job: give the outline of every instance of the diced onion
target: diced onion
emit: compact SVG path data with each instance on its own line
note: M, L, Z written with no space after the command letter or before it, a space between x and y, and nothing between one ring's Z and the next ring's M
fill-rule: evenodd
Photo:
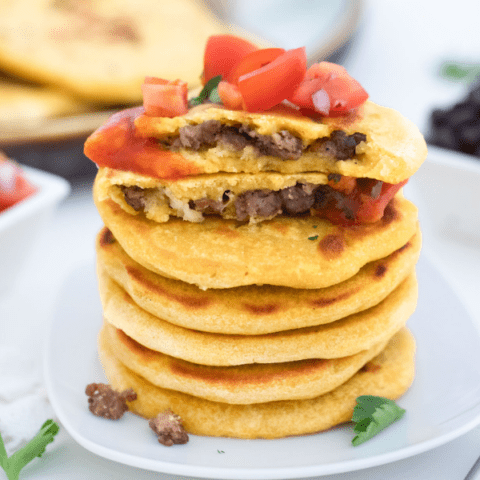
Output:
M13 165L9 162L0 163L0 190L7 192L15 191L16 180L18 172L18 168Z
M328 115L330 110L330 99L328 94L325 90L321 89L312 94L312 100L314 105L314 109L318 112L324 115Z

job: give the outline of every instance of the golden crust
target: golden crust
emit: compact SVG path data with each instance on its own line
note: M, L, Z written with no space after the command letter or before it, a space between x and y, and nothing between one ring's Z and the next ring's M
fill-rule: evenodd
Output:
M317 358L339 358L355 354L389 338L404 325L415 309L418 295L418 289L415 275L413 271L387 298L372 308L324 325L262 335L232 335L202 332L181 327L154 316L139 307L123 289L106 276L99 276L99 288L105 320L145 347L195 364L224 366L257 363L275 363Z
M191 434L243 438L276 438L320 432L350 420L356 403L355 399L361 395L375 395L395 399L402 395L413 382L415 345L413 337L405 328L393 337L383 352L367 364L367 368L361 370L345 383L327 394L307 400L291 400L245 405L235 405L211 401L172 390L156 387L124 366L115 356L108 344L100 339L99 351L104 370L110 384L117 390L133 388L138 396L137 400L129 404L130 410L146 418L152 418L169 408L181 417L186 429Z
M196 330L219 333L256 335L329 323L374 306L380 302L400 284L412 270L419 256L421 245L420 230L403 246L389 256L365 265L356 275L341 283L322 289L292 289L285 287L261 286L249 286L230 289L214 289L202 290L194 285L164 277L148 270L129 257L105 226L97 235L96 246L99 277L108 275L129 294L138 306L152 314L174 324Z
M312 359L294 362L267 364L254 364L224 367L199 365L181 360L146 348L134 341L124 333L109 324L105 323L100 334L109 345L117 358L131 370L156 386L186 393L213 401L237 404L263 403L272 401L311 398L327 393L345 382L369 361L379 354L385 347L388 340L383 341L369 349L348 357L333 359Z
M285 286L295 288L322 288L339 283L353 276L367 263L389 255L407 243L417 230L417 208L398 194L386 209L386 213L382 219L372 224L348 228L333 225L328 221L312 217L292 218L280 217L255 225L243 225L219 218L208 218L202 223L188 222L173 218L165 223L158 223L148 220L142 215L132 215L124 211L112 200L99 201L98 188L96 183L94 189L94 199L101 217L128 255L146 268L161 275L197 285L201 288L230 288L244 285L261 284Z

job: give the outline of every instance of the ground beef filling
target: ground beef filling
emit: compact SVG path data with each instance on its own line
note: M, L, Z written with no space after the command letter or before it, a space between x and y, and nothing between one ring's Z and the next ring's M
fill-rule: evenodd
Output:
M222 199L216 200L205 198L189 201L189 208L206 215L222 215L227 206L233 203L236 221L247 221L251 218L272 218L278 215L300 215L308 213L312 209L319 211L333 208L342 213L345 219L354 220L355 211L358 206L354 196L346 194L333 188L329 185L321 185L306 183L297 183L296 185L276 191L264 189L250 190L242 193L233 199L232 193L228 190L224 192ZM143 200L143 190L138 187L122 187L126 202L133 208L138 211L143 209L145 204ZM362 191L367 191L373 199L377 195L382 185L381 181L366 179L357 179L362 185ZM335 175L332 175L329 179L334 180Z
M210 120L196 125L187 125L180 128L178 136L160 140L163 147L173 150L186 148L197 151L223 145L238 150L242 150L248 146L252 146L259 156L274 156L284 160L297 160L306 151L320 153L338 160L344 160L354 157L356 153L356 148L359 143L366 140L366 135L358 132L351 135L339 130L333 131L329 137L319 138L306 148L300 138L285 130L276 133L272 135L260 135L253 129L246 125L227 126L216 120Z

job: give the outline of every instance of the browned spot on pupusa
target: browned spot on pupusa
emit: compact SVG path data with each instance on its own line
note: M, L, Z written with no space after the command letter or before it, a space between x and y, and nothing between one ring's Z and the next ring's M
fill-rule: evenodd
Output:
M318 307L324 307L328 306L345 299L358 292L361 288L355 288L343 293L333 297L321 298L316 299L309 302L311 306Z
M372 362L369 362L363 366L360 370L362 372L374 373L378 371L382 368L381 366Z
M345 249L345 241L343 235L333 234L329 234L324 237L319 243L318 248L321 253L328 259L333 259L338 257L342 254Z
M127 303L132 305L136 305L132 298L131 297L128 293L124 291L123 294L123 298Z
M377 278L382 278L385 274L387 271L387 266L383 264L378 264L373 275Z
M258 305L244 303L243 306L246 310L255 315L267 315L272 314L278 311L280 308L278 304L274 304Z
M208 293L199 289L196 296L185 294L174 293L170 290L161 286L158 284L151 281L143 274L141 270L130 266L125 266L126 270L129 276L148 290L158 295L181 304L185 307L195 309L208 307L212 303L212 299L208 297Z
M141 356L143 360L147 361L149 360L153 360L158 353L144 346L137 342L126 334L123 330L115 328L114 332L111 333L116 336L118 341L122 343L125 347L136 355Z
M387 205L384 211L384 214L381 220L381 221L384 225L388 225L394 221L398 220L401 216L400 213L396 207L396 203L397 203L395 198L393 198Z
M319 359L311 359L285 363L281 364L281 368L276 364L253 364L244 366L224 367L206 366L194 364L181 360L171 358L170 367L172 371L176 375L203 381L213 384L228 384L234 387L240 384L261 384L269 382L277 378L282 379L326 368L333 360Z
M100 235L99 243L101 247L105 247L112 244L116 241L114 237L112 232L106 227L104 227L101 232Z
M275 222L272 226L278 231L283 234L287 234L289 227L288 225L283 223L279 223Z
M407 243L395 251L389 256L389 260L392 261L402 254L405 251L412 247L412 241L408 241ZM376 266L374 273L374 276L379 278L383 277L386 272L388 268L387 266L381 263Z
M222 225L220 226L214 230L214 232L231 238L237 238L241 236L239 232L233 229L226 225Z
M399 248L393 255L398 254L412 247L412 242L410 241L408 241L405 245Z

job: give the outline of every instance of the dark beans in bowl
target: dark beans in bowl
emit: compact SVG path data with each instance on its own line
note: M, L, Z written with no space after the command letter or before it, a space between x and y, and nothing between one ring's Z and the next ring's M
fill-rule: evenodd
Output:
M450 107L433 110L430 116L429 132L427 136L427 142L433 145L473 155L480 157L480 81L477 81L462 100Z

